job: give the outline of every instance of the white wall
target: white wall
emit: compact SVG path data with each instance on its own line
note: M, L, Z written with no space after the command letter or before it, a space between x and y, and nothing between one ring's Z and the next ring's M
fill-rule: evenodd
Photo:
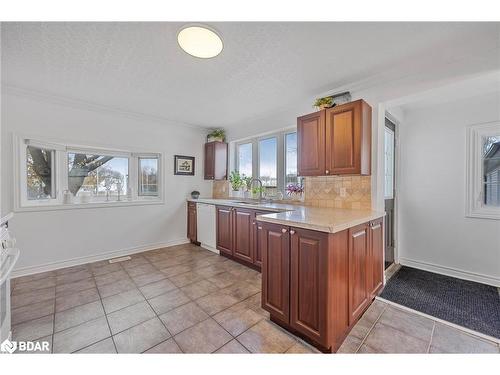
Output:
M4 94L2 104L2 126L1 183L2 215L13 209L13 165L12 132L47 138L51 137L85 145L164 153L165 204L156 205L32 212L18 212L10 223L10 228L16 237L22 254L17 267L17 275L42 270L38 266L46 265L50 268L61 266L64 261L83 262L87 260L78 258L95 256L102 257L107 253L127 249L133 250L158 247L186 241L186 199L192 190L199 190L202 196L210 196L212 183L203 179L203 144L206 136L202 130L175 124L160 124L105 109L91 110L79 105L66 106L54 102L9 94ZM173 158L174 154L196 156L196 176L173 176Z
M500 221L465 217L465 172L466 134L465 129L467 125L500 120L500 94L494 93L455 102L421 108L405 108L404 120L399 129L400 159L400 174L398 194L398 234L399 260L403 264L468 279L500 286Z

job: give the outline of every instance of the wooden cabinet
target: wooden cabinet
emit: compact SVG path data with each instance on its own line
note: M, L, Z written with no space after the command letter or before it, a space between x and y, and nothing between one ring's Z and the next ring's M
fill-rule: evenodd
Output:
M194 202L188 202L187 215L187 236L192 243L196 243L197 241L197 218L196 203Z
M356 101L303 116L297 119L298 149L298 174L302 176L339 175L345 174L352 175L370 175L371 139L371 107L362 100Z
M291 261L290 266L291 271L290 280L290 324L292 328L306 335L322 345L327 347L327 303L328 297L327 293L328 287L328 234L316 231L292 228L289 232L290 236L291 250L290 257Z
M383 234L383 218L380 218L369 223L369 258L367 275L368 279L368 288L371 298L374 298L379 293L383 286L384 272L384 263Z
M232 236L233 228L233 217L232 213L233 211L232 207L220 206L216 206L216 245L217 249L226 254L232 255L233 251L233 240Z
M367 274L368 268L369 246L369 224L365 223L349 229L349 321L351 325L360 317L369 303L370 297L370 293L368 289L368 279Z
M233 254L235 257L248 262L253 263L254 257L254 253L252 248L253 244L253 227L254 213L252 209L233 208L233 235L234 239Z
M298 166L298 174L301 176L317 176L325 174L325 148L326 144L325 139L325 115L324 111L321 111L297 118L297 126L298 140L297 144Z
M260 234L255 216L272 212L267 211L260 211L252 209L235 207L221 206L216 206L216 247L222 254L247 265L260 270L262 262L262 253L260 247Z
M222 180L226 179L227 175L227 143L223 142L210 142L205 144L204 174L204 180Z
M271 320L303 338L325 352L335 352L383 285L382 243L383 223L381 218L333 234L263 222L258 222L259 241L262 252L262 307L270 313Z
M290 290L289 285L289 275L290 269L289 265L290 259L290 249L288 227L280 225L266 223L266 225L261 225L260 245L262 253L262 307L271 313L274 319L278 320L285 324L289 324L289 294Z

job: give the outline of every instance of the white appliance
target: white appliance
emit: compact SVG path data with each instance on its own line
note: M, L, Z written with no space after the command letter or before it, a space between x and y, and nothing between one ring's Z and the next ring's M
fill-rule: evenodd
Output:
M201 203L197 203L197 239L203 247L218 254L219 252L216 248L216 217L215 206L210 204Z
M3 343L6 339L10 339L11 330L10 299L10 275L19 257L19 250L14 247L15 243L15 239L11 237L8 228L8 220L13 216L10 214L5 217L0 219L0 343Z

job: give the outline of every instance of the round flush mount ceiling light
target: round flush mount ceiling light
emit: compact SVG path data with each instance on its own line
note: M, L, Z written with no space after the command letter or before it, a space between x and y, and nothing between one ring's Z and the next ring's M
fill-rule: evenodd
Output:
M187 53L195 57L207 59L212 58L220 54L223 48L223 43L221 37L214 31L206 26L198 25L185 26L180 30L177 36L179 46Z

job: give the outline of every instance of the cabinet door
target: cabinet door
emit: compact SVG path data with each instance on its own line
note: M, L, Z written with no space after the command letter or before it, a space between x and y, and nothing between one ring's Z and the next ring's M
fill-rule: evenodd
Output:
M310 230L290 228L291 252L290 301L290 325L295 329L321 344L327 346L327 303L328 273L328 234Z
M262 253L262 308L269 311L272 317L286 324L290 323L289 322L289 258L290 252L288 227L276 224L263 223L259 224L260 232L260 242Z
M325 111L324 110L297 118L297 134L298 138L297 143L297 163L299 176L319 176L325 174Z
M204 172L204 179L207 180L213 180L215 177L215 145L212 141L211 143L206 143L205 146Z
M226 179L227 175L227 156L228 152L227 150L228 146L227 143L221 142L214 142L214 155L213 180L222 180Z
M353 102L326 110L326 174L360 174L360 164L361 128L359 102Z
M197 240L197 217L196 204L192 202L188 202L187 217L187 237L189 238L191 242L196 242Z
M232 207L218 206L216 208L216 246L218 250L231 256L233 251L232 232Z
M367 266L369 254L369 241L368 222L349 229L349 324L353 324L360 316L369 303L369 296L367 270Z
M252 225L254 213L251 209L233 208L233 236L234 240L233 251L234 256L242 260L249 262L253 262L252 239Z
M261 268L262 264L262 253L259 239L261 235L262 229L259 230L259 224L254 216L253 220L252 221L252 243L253 259L253 263Z
M381 218L370 222L369 230L369 260L368 265L369 289L371 298L375 297L383 286L384 269L383 254L383 218Z

